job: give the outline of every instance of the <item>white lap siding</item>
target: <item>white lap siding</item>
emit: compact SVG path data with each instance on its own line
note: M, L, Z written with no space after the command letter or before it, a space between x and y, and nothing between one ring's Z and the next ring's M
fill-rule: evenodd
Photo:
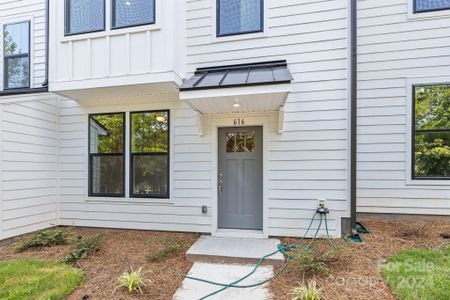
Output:
M450 10L417 14L412 14L412 0L359 0L358 52L359 84L358 97L359 104L358 131L359 148L358 155L358 212L374 213L450 215L450 182L445 185L434 185L431 181L408 184L407 170L411 166L408 150L410 128L408 122L412 117L407 108L413 100L410 94L408 82L425 83L434 83L441 80L450 81L450 48L449 43L450 19ZM438 75L445 79L435 79Z
M0 199L0 240L36 230L53 226L57 223L58 173L57 155L58 151L58 104L55 96L48 94L35 94L0 98L0 168L1 172Z
M348 71L347 0L319 1L304 0L264 1L267 8L266 31L263 37L248 38L244 35L236 37L238 40L215 38L214 29L214 0L192 0L187 2L187 53L188 71L192 72L201 67L286 59L294 79L285 109L284 133L277 134L277 127L269 128L268 143L268 188L268 235L294 236L303 235L317 206L319 198L326 199L331 212L329 224L333 235L339 236L341 217L348 217L348 144L347 75Z
M210 138L198 136L195 118L192 110L186 107L177 100L177 95L173 95L172 99L161 101L146 101L146 104L138 103L134 100L126 101L126 105L109 104L95 105L84 105L72 100L63 100L61 104L60 131L60 171L59 175L61 184L60 193L60 223L66 225L174 231L211 232L211 220L210 213L202 214L201 205L210 205L211 189ZM155 200L153 199L88 197L88 131L88 113L142 111L159 109L171 109L171 194L170 199Z

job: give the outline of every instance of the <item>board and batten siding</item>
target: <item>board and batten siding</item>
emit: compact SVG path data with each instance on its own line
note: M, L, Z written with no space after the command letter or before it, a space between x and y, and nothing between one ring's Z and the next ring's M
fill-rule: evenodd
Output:
M21 21L31 21L30 44L30 75L31 87L37 88L41 87L46 77L46 33L45 0L23 0L19 1L15 0L0 0L0 40L3 40L3 25L11 23L15 23ZM2 74L1 78L3 78L3 41L0 41L0 48L0 74ZM0 84L3 88L3 79L0 79Z
M19 96L0 97L0 240L33 231L54 226L57 222L58 181L59 107L56 96L44 93Z
M426 83L450 82L450 10L417 14L412 13L412 0L358 0L358 61L358 89L358 147L358 212L373 213L450 215L450 182L438 184L428 181L411 181L407 170L411 168L410 153L410 135L412 115L409 109L413 100L411 93L411 83Z
M133 99L114 101L95 105L95 100L88 104L66 99L61 101L59 174L60 182L60 224L68 225L153 230L203 232L211 232L211 214L202 214L201 205L210 206L211 188L210 137L198 137L194 112L179 101L177 93L154 98L143 96L143 100ZM171 158L171 180L170 199L107 198L95 197L88 197L88 117L90 113L144 111L170 109L171 135ZM126 135L128 140L129 134L127 130ZM128 156L124 159L129 160Z
M322 1L312 0L266 0L265 34L259 34L220 38L215 38L215 0L187 0L187 69L191 74L196 68L203 67L277 60L287 60L289 68L294 78L285 109L284 133L280 134L276 133L276 126L269 128L267 169L268 185L268 230L268 235L291 236L298 236L304 233L317 207L319 198L326 199L331 212L329 217L332 234L339 237L341 217L349 217L348 188L348 88L348 19L347 0Z

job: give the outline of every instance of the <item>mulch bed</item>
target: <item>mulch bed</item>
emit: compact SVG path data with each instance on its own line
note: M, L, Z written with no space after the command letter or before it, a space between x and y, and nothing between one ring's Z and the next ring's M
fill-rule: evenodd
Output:
M73 300L108 299L171 299L184 278L175 275L173 270L187 274L192 264L185 260L184 254L200 235L196 234L124 230L73 228L72 232L72 236L88 236L102 232L106 236L100 251L78 263L78 267L82 268L86 275L85 282L68 298ZM284 273L269 284L274 299L290 299L289 291L300 282L306 282L314 278L322 290L324 299L395 299L389 288L383 281L380 275L380 267L387 262L387 258L404 249L435 247L444 241L450 233L450 223L433 221L385 221L363 220L363 224L370 230L370 234L363 235L364 244L349 244L337 260L330 263L330 274L316 276L305 274L295 268L294 264L289 264ZM28 250L19 254L10 246L0 247L0 260L6 260L30 258L61 260L70 250L71 245L62 245ZM131 267L136 270L142 267L151 281L143 290L143 294L129 294L120 288L112 295L118 276ZM164 261L153 263L148 261L147 254L161 250L168 240L184 245ZM318 247L330 247L326 240L315 241ZM287 243L296 242L296 239L285 238L281 241Z
M76 228L72 230L72 236L89 236L94 234L101 233L105 235L101 250L93 255L79 262L78 266L85 272L86 277L82 285L72 293L68 299L80 300L103 299L171 299L184 278L175 275L173 270L182 273L187 273L192 265L184 259L184 255L187 250L198 238L199 234L142 231ZM66 256L72 245L64 245L32 249L18 253L11 247L0 247L0 260L24 259L28 258L43 259L61 259ZM118 289L113 295L112 293L117 284L117 278L125 271L129 271L131 266L136 270L143 266L143 271L147 273L147 277L150 281L143 289L143 294L129 294L122 289ZM149 253L158 251L164 248L164 244L169 240L184 245L174 253L170 254L165 261L152 263L146 258Z
M289 291L300 282L307 283L310 279L315 279L318 285L322 290L323 299L395 299L388 286L384 283L380 274L380 267L387 262L388 257L395 255L402 250L418 248L435 247L442 243L450 232L450 223L443 221L394 221L362 220L363 224L370 230L370 234L363 235L364 244L347 244L348 249L335 261L331 262L329 266L330 270L329 274L317 276L306 274L296 269L293 264L289 264L284 273L270 283L270 288L275 299L290 299ZM316 241L318 247L327 247L327 241ZM295 242L295 239L282 239L284 243Z

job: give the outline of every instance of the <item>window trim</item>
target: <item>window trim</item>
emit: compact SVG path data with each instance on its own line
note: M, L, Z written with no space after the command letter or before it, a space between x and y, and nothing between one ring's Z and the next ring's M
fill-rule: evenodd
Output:
M239 36L242 35L260 33L264 32L265 26L265 9L264 0L260 0L260 20L261 24L260 25L260 29L256 30L242 32L234 33L221 34L220 31L220 1L222 0L216 0L216 37L220 38L221 37Z
M4 38L5 27L11 25L26 23L28 24L28 52L25 54L17 54L9 56L5 55L5 48L3 51L3 91L10 91L26 89L31 89L31 76L32 78L31 69L31 49L32 45L31 32L31 20L25 20L21 21L6 23L2 26L2 43L4 49ZM19 87L9 88L7 83L9 78L7 70L8 69L8 65L7 61L11 59L24 58L28 58L28 85Z
M129 112L129 164L129 198L152 199L170 199L171 189L170 191L171 171L170 147L171 135L171 118L170 109L161 109L159 110L154 110L132 111ZM133 153L132 148L132 115L142 113L157 113L159 112L163 112L167 113L168 118L167 129L167 153L156 152L152 153L144 152L146 153ZM133 193L133 155L142 156L167 156L167 192L165 196L159 195L142 195Z
M105 113L94 113L88 114L88 141L87 139L88 147L88 197L106 197L121 198L125 197L126 191L126 138L127 140L126 131L126 113L122 112L109 112ZM98 115L122 115L123 119L122 130L123 134L123 138L122 153L91 153L91 138L90 123L91 117ZM93 157L101 157L104 156L122 156L123 160L123 193L119 194L97 193L93 193L92 188L92 161Z
M416 14L431 12L441 11L446 10L450 10L450 7L441 8L427 9L420 9L422 10L417 9L417 0L413 0L413 13Z
M156 19L157 15L156 11L157 7L157 0L153 0L153 22L146 22L137 24L121 26L115 26L116 18L116 1L118 0L111 0L111 17L110 15L111 21L111 30L115 30L119 29L136 27L148 25L155 25L156 23Z
M103 27L102 29L98 29L87 31L72 33L69 31L70 27L70 4L71 0L65 0L64 3L64 36L74 36L84 34L99 32L102 32L106 30L106 0L103 0Z
M415 153L416 144L415 140L416 136L416 133L423 133L450 132L450 129L443 129L421 130L416 130L415 122L416 118L415 110L416 106L416 88L421 87L437 86L442 85L450 86L450 84L442 83L433 83L429 84L412 84L412 95L411 118L411 148L410 146L411 151L410 156L411 154L411 180L422 180L426 181L435 180L433 181L440 180L446 181L450 180L450 177L436 176L416 176L415 171L416 160Z

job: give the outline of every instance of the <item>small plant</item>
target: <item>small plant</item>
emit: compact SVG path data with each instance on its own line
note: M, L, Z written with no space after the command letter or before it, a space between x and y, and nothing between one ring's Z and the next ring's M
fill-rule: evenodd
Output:
M127 289L129 293L138 292L138 291L142 294L143 294L142 287L147 285L144 283L149 280L146 279L146 273L142 272L142 267L135 271L134 271L132 267L130 272L124 272L118 279L118 284L114 290L113 293L119 288L125 288Z
M104 237L102 234L97 234L87 238L77 237L74 247L64 259L64 262L72 264L87 257L100 250L102 241L103 241Z
M31 248L44 247L48 247L50 246L66 244L67 242L67 238L68 234L67 230L44 230L36 233L27 239L23 241L19 242L15 244L15 249L20 252L24 251Z
M317 287L316 280L311 280L313 281L309 281L307 285L300 283L297 287L293 288L291 292L292 300L320 300L321 298L321 289Z
M160 262L164 261L167 257L174 253L178 250L184 247L184 244L181 242L173 241L170 239L166 239L163 249L160 250L154 253L150 253L148 256L148 260L151 262Z
M315 247L305 248L299 249L292 253L297 269L305 273L320 274L329 274L329 264L339 258L343 251L342 246L335 245L333 248L326 250Z

